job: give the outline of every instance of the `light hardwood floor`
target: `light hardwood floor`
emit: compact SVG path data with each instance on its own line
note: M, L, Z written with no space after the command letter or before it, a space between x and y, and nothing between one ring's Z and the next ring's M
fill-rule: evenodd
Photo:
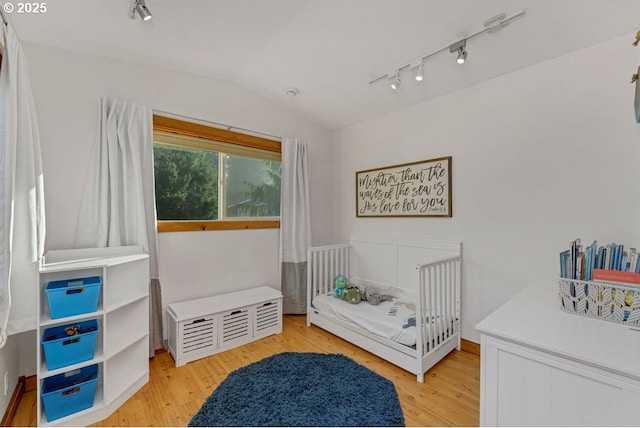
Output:
M162 353L150 360L150 381L112 415L93 426L186 426L205 400L217 386L231 371L279 352L306 352L339 353L349 357L392 381L398 393L407 426L477 426L479 422L479 356L466 352L454 351L426 373L424 384L417 383L415 376L315 326L306 327L306 316L285 316L282 333L175 368L174 362L169 353ZM31 391L24 395L11 426L35 426L36 403L37 391Z

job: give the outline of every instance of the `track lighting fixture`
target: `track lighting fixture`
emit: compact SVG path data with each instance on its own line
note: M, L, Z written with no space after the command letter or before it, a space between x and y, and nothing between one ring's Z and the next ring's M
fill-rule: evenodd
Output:
M415 81L422 81L424 77L424 61L434 55L448 50L452 53L457 53L457 63L462 64L466 61L467 56L466 45L467 41L486 32L493 32L501 29L512 21L524 15L526 10L522 10L508 16L503 13L486 20L483 28L470 34L464 38L448 45L425 54L400 67L396 68L393 72L377 77L369 82L370 85L384 79L389 79L391 88L396 91L400 84L400 75L405 69L409 69L415 70Z
M419 82L423 81L424 75L424 68L423 70L424 65L424 61L421 59L418 63L413 65L412 68L415 68L415 80Z
M390 86L394 91L397 90L401 83L400 77L399 75L399 71L396 71L395 76L392 80L390 84Z
M137 11L137 13L143 21L149 21L152 17L152 15L145 3L145 0L132 0L130 11L129 15L130 19L135 19L135 15Z
M466 62L467 53L465 49L465 48L464 44L463 46L460 46L457 51L458 53L456 62L459 64L464 64L465 60Z

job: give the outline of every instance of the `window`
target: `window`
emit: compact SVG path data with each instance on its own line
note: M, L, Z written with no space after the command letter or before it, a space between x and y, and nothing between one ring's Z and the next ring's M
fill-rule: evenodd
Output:
M173 231L268 228L278 228L280 211L281 142L250 135L154 115L154 156L156 199L159 232Z

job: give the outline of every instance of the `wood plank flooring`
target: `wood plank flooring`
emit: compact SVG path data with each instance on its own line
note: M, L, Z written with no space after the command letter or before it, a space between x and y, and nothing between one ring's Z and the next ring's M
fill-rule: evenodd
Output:
M282 333L176 368L174 362L169 353L162 353L150 360L150 381L112 415L93 426L186 426L192 417L215 388L231 371L279 352L307 352L340 353L349 357L392 381L398 393L407 426L477 426L479 422L479 356L466 352L454 351L427 373L423 384L418 383L415 376L315 326L306 327L306 316L285 316ZM37 390L25 393L11 426L35 426Z

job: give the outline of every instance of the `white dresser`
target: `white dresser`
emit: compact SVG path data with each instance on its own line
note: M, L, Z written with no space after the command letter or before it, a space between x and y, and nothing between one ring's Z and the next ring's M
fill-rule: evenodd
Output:
M532 284L478 324L476 328L482 333L481 358L480 425L485 426L640 426L640 332L623 325L566 313L560 307L557 281L550 280Z

